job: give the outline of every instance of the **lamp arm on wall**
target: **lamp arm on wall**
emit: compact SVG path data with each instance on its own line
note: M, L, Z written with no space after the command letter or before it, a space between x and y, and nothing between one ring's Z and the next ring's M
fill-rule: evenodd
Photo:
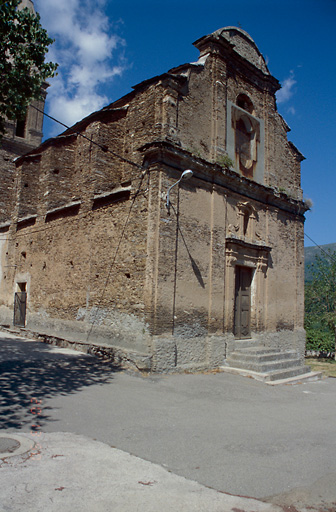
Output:
M169 201L170 193L171 189L177 185L183 180L185 180L190 179L193 175L193 171L189 170L185 170L182 174L179 180L176 182L168 189L167 194L166 206L168 213L169 216L170 212L170 199Z

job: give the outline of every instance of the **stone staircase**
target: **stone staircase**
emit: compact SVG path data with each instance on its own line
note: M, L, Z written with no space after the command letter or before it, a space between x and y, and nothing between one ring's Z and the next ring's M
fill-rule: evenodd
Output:
M235 351L228 356L222 370L232 373L237 373L261 380L267 383L274 384L283 381L295 381L305 379L320 379L322 374L319 372L311 372L309 367L303 365L301 359L295 351L287 350L270 349L259 345L253 340L237 340Z

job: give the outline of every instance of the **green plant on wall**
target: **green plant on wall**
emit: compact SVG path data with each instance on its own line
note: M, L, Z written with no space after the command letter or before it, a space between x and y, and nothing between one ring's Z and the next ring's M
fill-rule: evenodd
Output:
M232 168L234 167L234 163L232 159L226 154L224 154L217 157L216 162L217 163L221 166L227 168Z
M193 147L189 147L185 149L193 155L199 158L203 157L202 156L201 150Z

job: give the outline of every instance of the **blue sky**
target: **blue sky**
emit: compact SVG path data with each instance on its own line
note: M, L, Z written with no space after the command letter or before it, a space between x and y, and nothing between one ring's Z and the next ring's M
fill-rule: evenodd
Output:
M35 9L40 12L43 25L56 40L48 56L60 64L58 76L51 82L45 111L69 125L92 112L128 93L133 85L183 63L196 61L199 54L192 44L195 40L224 26L239 26L250 34L267 60L270 71L284 86L278 97L278 109L292 129L288 137L307 158L302 164L302 184L304 196L313 200L313 207L306 215L305 231L318 245L336 242L335 202L336 180L336 123L334 119L336 112L335 90L336 76L336 0L228 0L214 1L186 0L165 2L157 0L95 0L35 0ZM44 127L45 137L50 137L63 130L48 121ZM304 245L314 245L307 237Z

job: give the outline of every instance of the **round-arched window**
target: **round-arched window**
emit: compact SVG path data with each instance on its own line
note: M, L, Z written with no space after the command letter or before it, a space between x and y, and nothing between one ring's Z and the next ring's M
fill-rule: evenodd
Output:
M239 94L236 102L237 106L243 109L251 114L253 114L253 110L254 110L253 104L249 97L245 94Z

